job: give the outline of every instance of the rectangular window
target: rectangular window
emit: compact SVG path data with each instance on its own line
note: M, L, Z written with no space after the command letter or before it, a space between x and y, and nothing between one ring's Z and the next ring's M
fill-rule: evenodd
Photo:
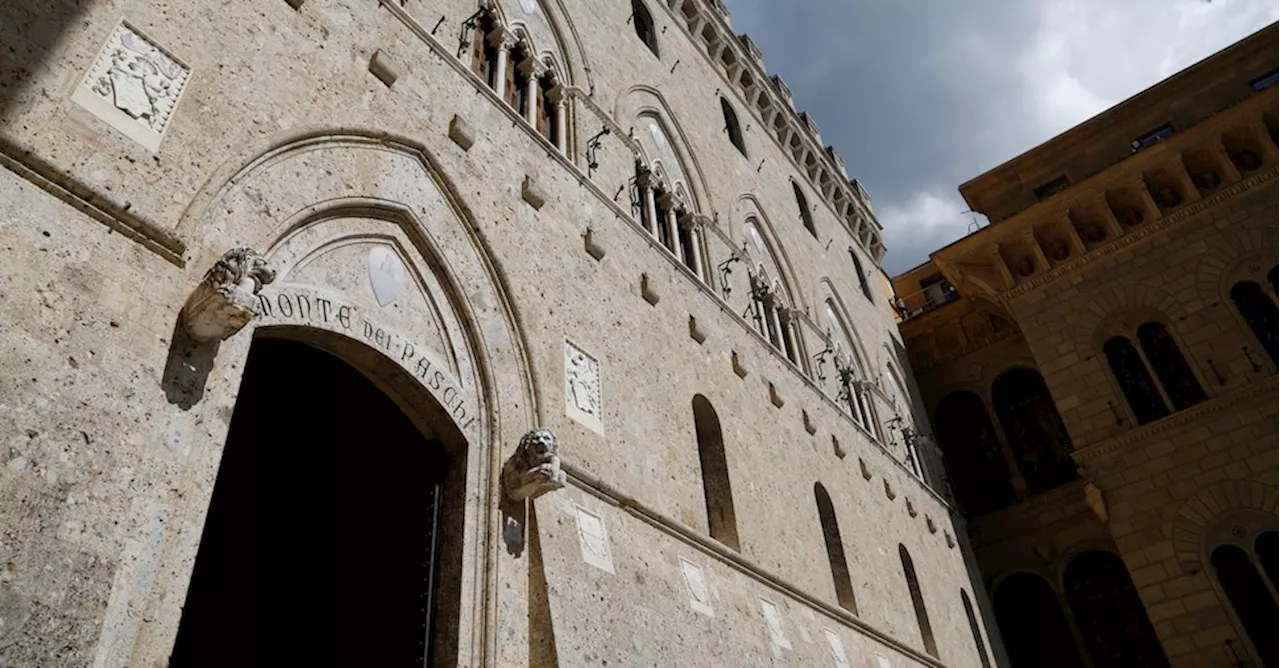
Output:
M1134 139L1131 143L1131 148L1136 152L1154 145L1172 136L1176 132L1171 124L1167 123L1159 127Z
M1257 78L1251 81L1250 84L1254 91L1262 91L1276 85L1280 72L1273 70L1272 72Z

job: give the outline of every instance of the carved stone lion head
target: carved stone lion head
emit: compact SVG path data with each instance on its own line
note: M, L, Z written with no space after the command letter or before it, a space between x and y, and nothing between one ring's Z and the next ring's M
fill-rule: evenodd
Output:
M558 443L554 434L550 429L540 428L527 432L521 439L518 447L526 462L531 466L548 462L556 455L558 448Z
M219 286L239 286L250 287L245 282L252 281L251 293L257 294L263 286L275 281L276 273L269 265L266 259L254 249L246 247L236 247L226 252L210 270L204 279Z

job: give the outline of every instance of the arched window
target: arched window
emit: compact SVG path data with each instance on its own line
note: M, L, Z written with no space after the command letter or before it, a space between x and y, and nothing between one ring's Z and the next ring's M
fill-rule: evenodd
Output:
M839 604L856 615L858 611L842 540L833 505L827 492L821 483L814 483L814 493L830 567Z
M952 488L965 514L971 517L995 510L1014 502L1015 496L1007 465L995 430L984 402L976 393L962 390L950 393L940 401L935 412L934 423L936 435L944 455Z
M807 200L800 186L796 181L792 180L791 182L802 222L805 228L816 238L817 234L815 226Z
M1229 293L1238 312L1248 325L1263 348L1275 363L1277 362L1277 306L1263 291L1257 283L1250 281L1243 281L1235 284ZM1274 281L1275 268L1269 276Z
M900 543L898 547L903 570L926 652L935 657L939 656L933 633L912 559L904 545Z
M1254 542L1254 550L1264 571L1271 583L1274 589L1280 584L1277 579L1277 540L1280 535L1274 531L1261 533Z
M852 333L837 312L834 300L829 298L826 302L825 310L834 353L832 360L834 368L819 370L825 381L824 387L830 396L847 405L855 422L874 436L876 432L876 424L867 382L869 378L859 358Z
M1150 668L1161 668L1169 665L1124 562L1114 554L1096 550L1083 553L1073 558L1064 571L1063 579L1069 603L1081 634L1096 666L1140 666Z
M987 650L980 626L978 622L967 592L961 589L962 602L980 660L982 668L990 668L991 664L988 655Z
M905 425L915 425L911 402L911 398L901 375L891 362L886 362L885 373L887 377L886 387L888 391L889 398L895 414L893 419L901 419ZM906 464L917 477L925 477L924 465L918 449L916 440L903 438L906 458Z
M727 133L730 140L733 144L744 157L748 156L742 132L736 113L728 101L724 97L720 97L720 102L724 119L725 125L724 129Z
M701 394L693 396L692 404L704 490L709 530L712 537L734 550L740 549L731 488L720 423L712 404Z
M632 0L632 14L631 19L635 33L654 55L660 57L654 21L649 11L640 0Z
M1167 416L1169 412L1156 387L1152 378L1141 358L1129 339L1122 336L1116 336L1109 339L1104 345L1104 351L1109 366L1139 424L1144 424Z
M1138 328L1137 334L1142 350L1173 405L1175 411L1182 410L1204 401L1206 397L1204 392L1173 338L1162 324L1155 322L1146 322Z
M866 274L855 250L850 246L849 253L854 265L858 278L861 290L867 299L874 302L874 300L868 283Z
M1053 590L1045 580L1037 575L1023 572L1012 574L1001 583L995 593L994 602L995 616L1006 647L1012 668L1080 668L1084 665L1078 653L1063 611Z
M996 378L992 387L992 397L996 413L1018 465L1031 493L1040 493L1076 478L1076 466L1071 457L1072 445L1053 400L1040 373L1032 369L1018 368L1004 372Z
M1275 632L1280 619L1277 612L1277 601L1267 587L1249 555L1237 545L1223 544L1213 549L1210 559L1215 576L1248 638L1266 667L1277 667L1277 644L1275 640Z

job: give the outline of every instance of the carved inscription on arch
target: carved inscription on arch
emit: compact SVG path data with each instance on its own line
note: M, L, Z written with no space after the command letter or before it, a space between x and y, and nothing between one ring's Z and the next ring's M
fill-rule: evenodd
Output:
M281 324L310 326L333 331L363 342L384 354L417 379L441 404L464 433L475 434L478 411L472 402L468 402L459 382L427 347L400 332L368 316L360 306L333 295L290 286L277 291L259 293L257 306L259 325Z

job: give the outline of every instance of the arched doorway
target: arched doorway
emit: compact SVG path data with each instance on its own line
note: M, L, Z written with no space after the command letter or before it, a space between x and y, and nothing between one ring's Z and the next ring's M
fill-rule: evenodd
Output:
M1032 573L1014 573L997 588L994 603L996 619L1008 653L1012 668L1079 668L1084 665L1078 653L1065 617L1054 591L1044 579Z
M1077 478L1076 463L1071 459L1072 443L1040 372L1026 368L1016 368L1005 372L996 378L992 386L992 401L1019 468L1032 494L1041 493Z
M451 423L435 414L427 396L393 399L364 374L334 354L297 340L272 338L270 328L258 332L249 353L170 664L174 668L204 666L358 665L428 666L432 655L456 651L448 637L458 620L434 614L440 610L457 610L457 574L461 553L455 537L461 524L457 489L464 456L455 448L460 438ZM308 330L311 340L362 361L378 355L356 342ZM425 413L415 422L400 406L410 403Z
M1118 668L1139 667L1167 668L1168 662L1124 563L1120 558L1108 552L1094 550L1080 554L1071 560L1064 572L1064 584L1073 614L1096 668Z
M935 430L942 447L952 486L965 513L971 517L995 510L1015 501L1015 494L995 430L982 399L971 391L959 390L949 394L939 402L934 418Z

